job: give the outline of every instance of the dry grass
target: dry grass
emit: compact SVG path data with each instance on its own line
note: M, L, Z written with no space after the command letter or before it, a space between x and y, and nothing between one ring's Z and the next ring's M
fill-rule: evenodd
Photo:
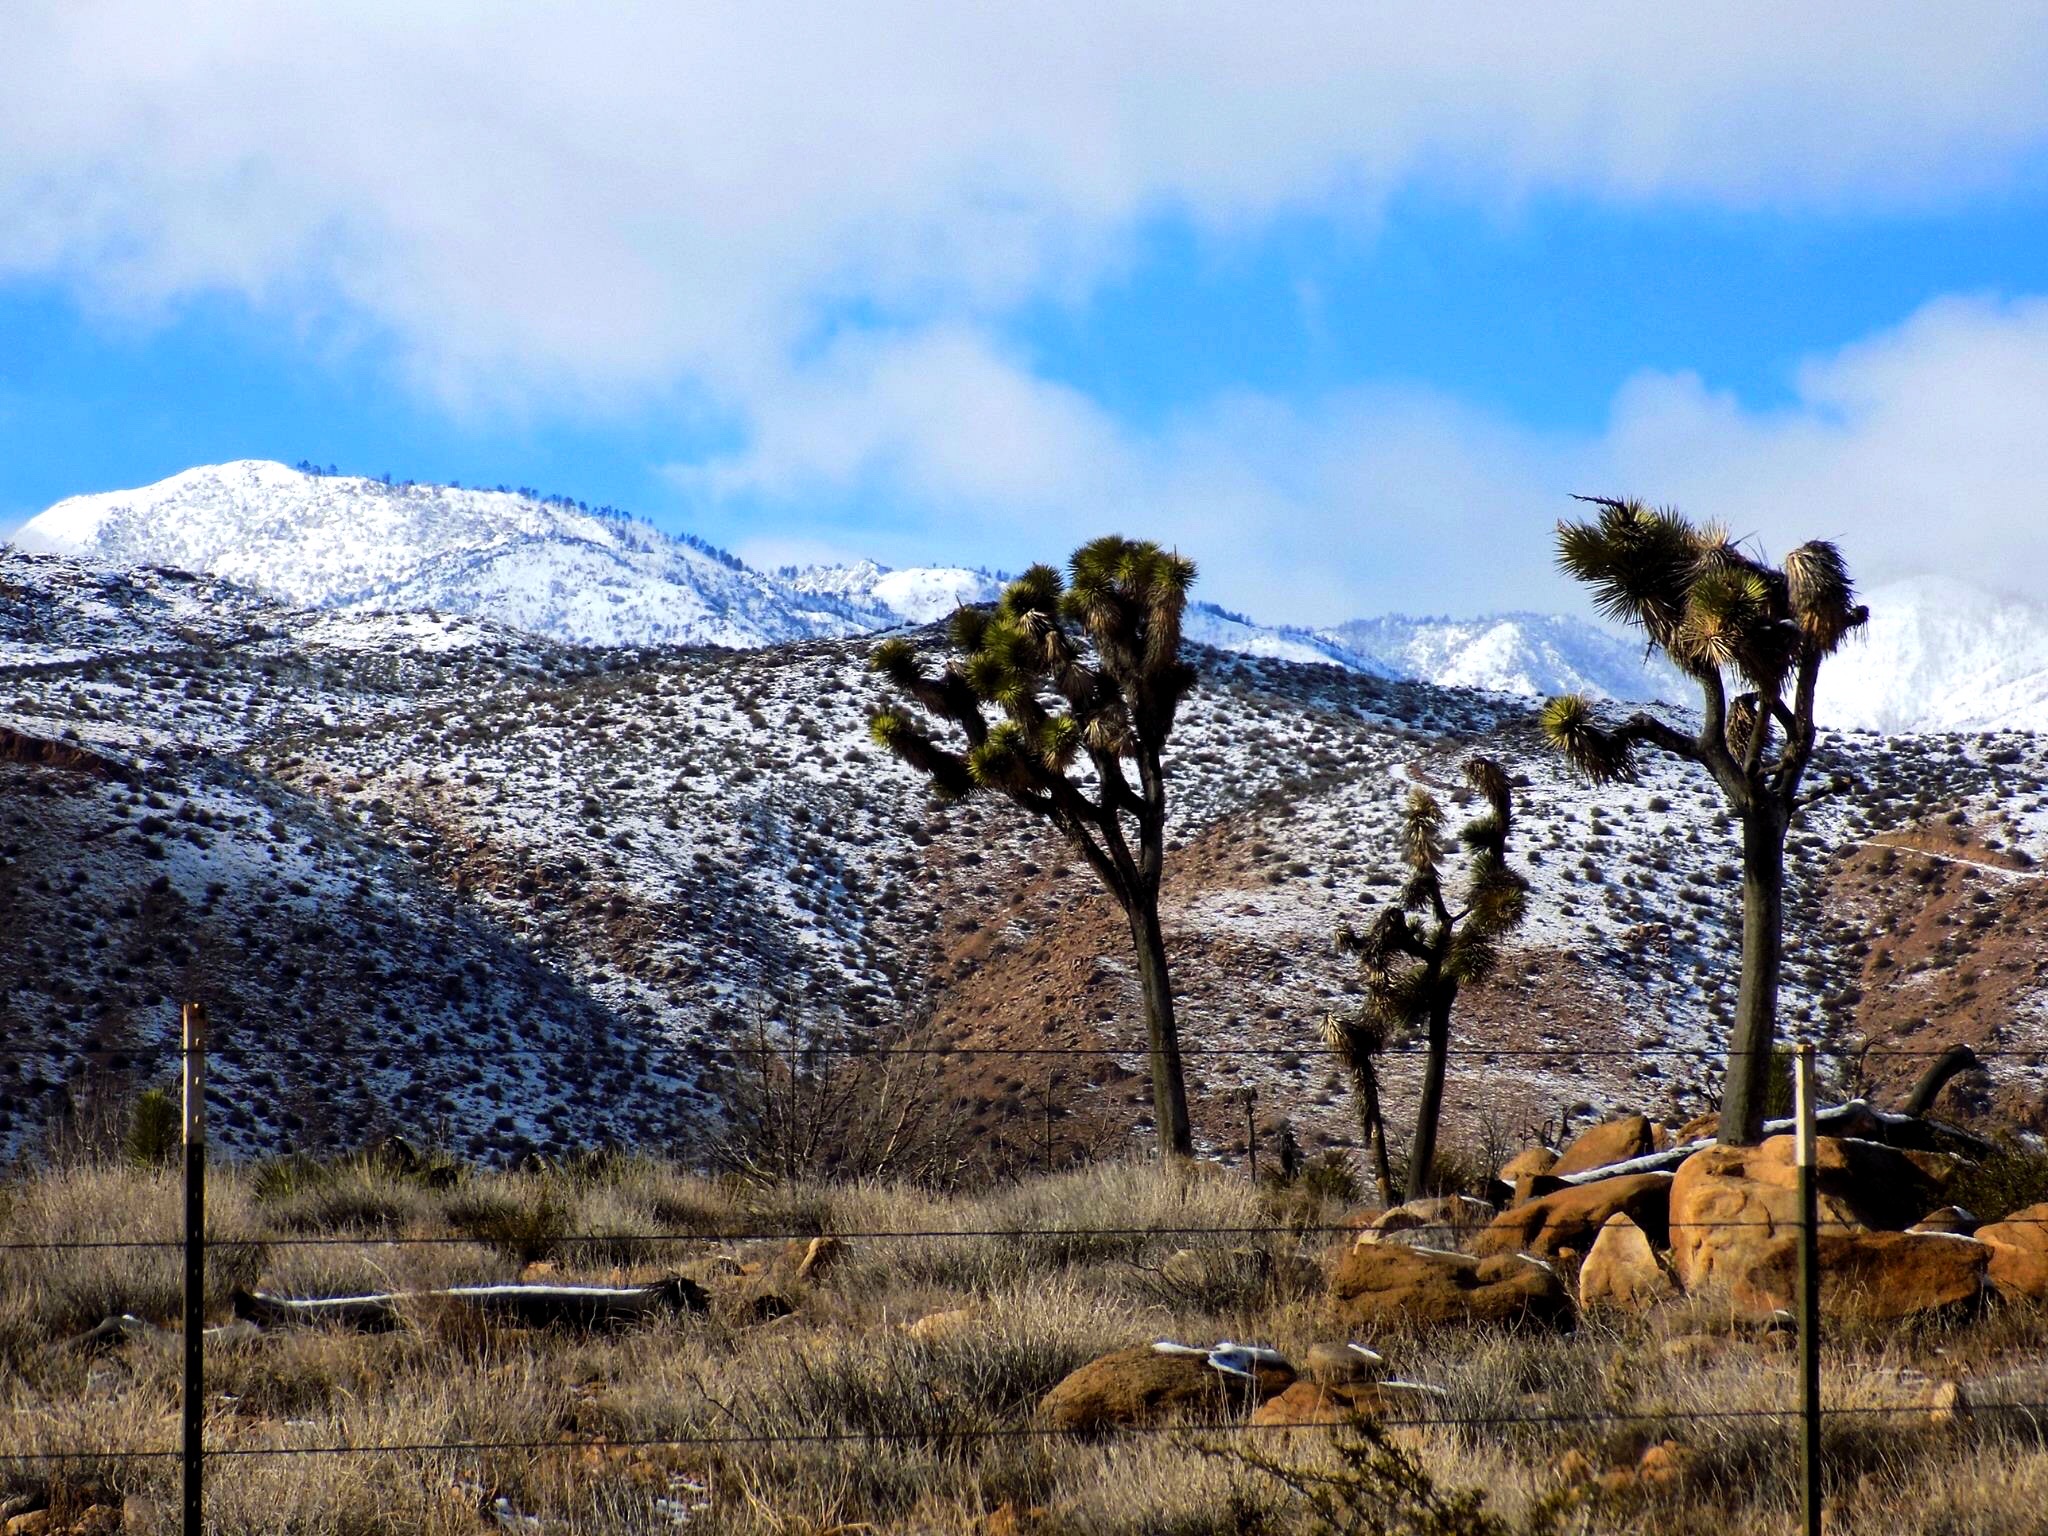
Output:
M879 1185L775 1187L712 1181L630 1158L555 1174L428 1176L372 1165L224 1171L209 1186L210 1227L222 1240L270 1238L217 1249L208 1284L218 1317L236 1283L314 1295L508 1278L537 1261L562 1278L634 1282L713 1258L774 1259L784 1243L730 1234L943 1231L941 1238L862 1236L812 1282L776 1281L798 1310L757 1325L725 1312L607 1337L531 1332L428 1309L389 1336L284 1332L209 1346L209 1428L212 1524L224 1533L482 1532L526 1516L557 1532L736 1531L979 1530L1000 1505L1052 1511L1047 1529L1070 1532L1287 1532L1319 1529L1282 1482L1202 1450L1245 1441L1218 1427L1086 1443L1021 1433L1046 1388L1094 1354L1153 1337L1254 1340L1294 1352L1340 1334L1323 1314L1319 1270L1335 1208L1218 1175L1110 1165L956 1197ZM1669 1437L1698 1455L1683 1489L1570 1495L1570 1531L1789 1530L1794 1494L1789 1427L1763 1413L1793 1400L1792 1358L1708 1310L1682 1304L1644 1321L1586 1320L1572 1336L1467 1332L1373 1338L1400 1374L1444 1387L1443 1424L1397 1433L1443 1487L1481 1487L1506 1532L1561 1489L1567 1452L1606 1469ZM179 1304L172 1249L0 1251L0 1439L9 1450L80 1455L64 1465L0 1463L0 1494L27 1493L63 1506L128 1499L130 1530L169 1529L176 1467L103 1454L175 1443L178 1363L171 1341L143 1339L91 1355L61 1342L118 1311L168 1324ZM1962 1432L1912 1413L1834 1420L1829 1429L1839 1529L1911 1533L2036 1531L2048 1499L2048 1449L2020 1423ZM2043 1358L2048 1322L2014 1308L1966 1326L1841 1333L1829 1358L1829 1401L1842 1408L1917 1404L1932 1373ZM176 1237L176 1190L166 1174L83 1166L29 1176L0 1192L0 1243ZM267 1449L514 1441L522 1449L273 1457ZM1046 1235L1044 1229L1273 1228L1253 1235ZM1269 1451L1327 1468L1328 1441L1299 1435ZM1678 1360L1663 1346L1680 1333L1724 1336L1720 1351ZM969 1314L955 1329L912 1335L905 1323L956 1308ZM1216 1250L1202 1265L1164 1264L1176 1248ZM1465 1420L1549 1417L1554 1423L1476 1425ZM419 1246L374 1241L407 1236L458 1239Z

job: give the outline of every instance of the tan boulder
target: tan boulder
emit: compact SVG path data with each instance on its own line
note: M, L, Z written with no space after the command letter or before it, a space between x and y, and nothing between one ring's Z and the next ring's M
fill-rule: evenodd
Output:
M1385 1326L1533 1322L1569 1325L1572 1315L1571 1300L1556 1272L1546 1264L1511 1254L1480 1258L1458 1253L1361 1241L1341 1258L1331 1285L1335 1314L1346 1327L1367 1330Z
M1644 1486L1661 1489L1674 1489L1682 1486L1698 1474L1700 1463L1700 1453L1674 1440L1667 1439L1644 1449L1636 1468L1637 1478Z
M1309 1380L1327 1385L1347 1385L1376 1378L1384 1374L1385 1363L1376 1353L1354 1348L1350 1343L1321 1342L1311 1345L1303 1358L1302 1375Z
M1547 1174L1530 1174L1519 1177L1510 1187L1503 1209L1513 1209L1563 1189L1572 1187L1568 1182Z
M1882 1321L1969 1305L1981 1295L1990 1247L1971 1238L1945 1234L1878 1231L1822 1232L1819 1241L1822 1310L1828 1314ZM1795 1306L1797 1298L1798 1236L1794 1233L1772 1239L1750 1254L1744 1268L1732 1278L1726 1295L1737 1309L1760 1315Z
M979 1309L972 1305L927 1313L904 1325L904 1331L908 1336L930 1343L962 1336L977 1328L982 1321Z
M1558 1154L1547 1147L1541 1145L1528 1148L1509 1159L1499 1170L1498 1177L1502 1183L1512 1186L1521 1178L1551 1174L1558 1160Z
M1055 1525L1053 1510L1047 1506L1027 1506L1021 1509L1012 1501L1006 1501L985 1516L980 1525L981 1536L1023 1536L1027 1533L1053 1529Z
M1359 1240L1462 1251L1495 1215L1495 1208L1487 1202L1463 1195L1422 1198L1393 1208L1375 1218Z
M1359 1382L1340 1384L1298 1381L1283 1392L1267 1400L1252 1413L1249 1424L1262 1428L1304 1428L1336 1426L1358 1416L1408 1424L1426 1418L1439 1399L1434 1391L1414 1384L1395 1382Z
M2048 1300L2048 1201L2015 1212L2000 1221L1980 1227L1973 1235L1990 1249L1988 1279L2002 1297L2019 1300Z
M1478 1256L1525 1252L1549 1259L1567 1246L1583 1251L1611 1216L1625 1213L1656 1241L1666 1236L1672 1173L1652 1172L1598 1180L1565 1187L1502 1212L1474 1240L1471 1247Z
M1712 1138L1718 1133L1719 1113L1707 1113L1695 1117L1683 1123L1671 1132L1672 1145L1684 1146L1694 1142Z
M1604 1222L1579 1272L1579 1300L1582 1307L1611 1306L1633 1311L1643 1310L1675 1294L1674 1284L1659 1263L1645 1230L1625 1213L1617 1212Z
M1161 1351L1149 1345L1139 1345L1102 1356L1079 1367L1049 1390L1038 1406L1039 1422L1052 1429L1085 1432L1155 1425L1182 1420L1218 1422L1285 1390L1295 1379L1291 1369L1261 1366L1252 1380L1216 1370L1202 1353Z
M1690 1293L1734 1283L1770 1244L1795 1228L1799 1212L1793 1137L1776 1135L1757 1146L1710 1145L1691 1155L1679 1166L1670 1191L1669 1214L1672 1267L1681 1286ZM1818 1212L1824 1234L1902 1228L1936 1203L1954 1164L1938 1154L1902 1151L1872 1142L1826 1137L1816 1142Z
M1645 1155L1656 1150L1658 1130L1646 1116L1637 1114L1594 1125L1579 1134L1563 1151L1548 1172L1559 1177L1585 1172Z

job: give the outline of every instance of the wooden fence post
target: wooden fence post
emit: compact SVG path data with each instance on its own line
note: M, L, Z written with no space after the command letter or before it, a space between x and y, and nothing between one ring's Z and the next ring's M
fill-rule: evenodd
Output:
M205 1118L204 1113L206 1018L202 1004L186 1003L183 1009L183 1068L184 1226L182 1443L182 1530L185 1536L203 1536L203 1447L204 1227Z
M1797 1045L1794 1055L1797 1183L1800 1207L1799 1272L1803 1509L1805 1536L1820 1536L1822 1471L1820 1383L1820 1272L1816 1175L1814 1049L1810 1043Z

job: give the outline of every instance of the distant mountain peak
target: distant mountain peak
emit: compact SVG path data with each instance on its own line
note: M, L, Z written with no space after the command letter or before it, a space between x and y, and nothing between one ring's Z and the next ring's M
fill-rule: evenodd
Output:
M889 567L869 559L764 572L690 535L670 535L635 517L536 492L370 479L258 459L194 468L142 488L70 498L31 520L14 537L20 547L118 566L169 566L229 579L298 607L373 611L435 611L483 618L560 640L595 645L714 644L741 649L940 621L960 605L993 602L1006 579L999 573L947 566ZM1513 613L1469 620L1387 617L1322 628L1264 624L1211 603L1192 606L1186 632L1197 643L1236 653L1529 696L1572 690L1625 699L1678 695L1672 675L1645 661L1638 646L1582 619Z

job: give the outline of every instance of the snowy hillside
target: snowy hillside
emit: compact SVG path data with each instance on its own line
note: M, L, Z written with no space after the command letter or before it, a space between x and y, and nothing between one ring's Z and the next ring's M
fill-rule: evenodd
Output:
M147 488L69 498L25 524L13 538L18 547L119 568L172 567L229 579L294 606L357 612L431 612L475 617L571 644L614 646L709 644L744 649L935 622L963 603L989 602L1001 591L1001 574L955 567L888 568L871 561L762 572L694 538L671 536L640 520L525 493L320 475L260 460L191 469ZM1835 727L1885 730L2048 729L2048 609L1937 578L1920 578L1870 591L1871 625L1822 674L1821 715ZM1203 602L1187 618L1192 640L1239 655L1530 697L1575 691L1618 700L1687 700L1685 682L1633 638L1571 616L1513 613L1468 619L1380 616L1317 629L1261 622Z
M998 574L956 567L918 567L893 569L865 560L842 566L813 566L783 573L790 588L796 592L835 598L854 607L882 610L904 624L920 625L942 619L959 606L993 602L1000 594L1004 579Z
M1821 676L1820 714L1837 727L1883 730L2048 730L2048 607L1999 596L1948 578L1925 577L1876 588L1865 595L1872 614L1866 630L1829 663Z
M993 1140L1020 1115L1035 1138L1045 1045L1107 1052L1067 1101L1108 1147L1143 1135L1143 1031L1119 916L1057 840L990 799L942 807L866 738L877 691L865 635L738 651L573 648L468 618L286 610L227 583L151 570L123 573L0 549L0 911L0 1040L16 1042L0 1107L0 1158L99 1091L150 1080L182 994L209 998L225 1052L217 1074L224 1144L233 1152L348 1145L389 1128L486 1158L690 1136L716 1118L735 1043L771 1024L857 1040L921 1019L946 1042L1007 1052L950 1067L961 1112ZM1222 1147L1241 1120L1240 1083L1285 1106L1310 1146L1353 1134L1350 1106L1313 1046L1322 1013L1351 1005L1357 970L1329 941L1396 890L1399 807L1418 782L1457 802L1459 765L1479 742L1517 777L1515 858L1535 883L1531 918L1498 978L1460 1002L1465 1041L1503 1054L1452 1083L1454 1121L1542 1119L1575 1105L1695 1108L1711 1082L1696 1058L1725 1032L1736 979L1731 833L1708 780L1654 759L1637 790L1590 790L1541 743L1529 704L1508 697L1205 650L1174 736L1166 917L1185 1029L1223 1061L1195 1097L1202 1137ZM2030 737L1829 738L1818 771L1851 770L1858 787L1813 809L1792 838L1792 910L1806 941L1786 960L1786 1017L1825 1038L2048 1046L2048 882L2028 860L2048 859L2048 763ZM1413 1101L1413 1058L1392 1059L1384 1083L1396 1106ZM2018 1102L2038 1086L2003 1066L1998 1090ZM332 1061L342 1052L364 1066L336 1089ZM1580 1059L1566 1048L1591 1040L1616 1054Z
M469 615L577 645L710 644L746 648L933 622L963 603L990 602L1002 588L1000 574L954 567L887 568L872 561L761 572L696 540L666 535L647 523L532 495L311 473L262 460L195 468L145 488L70 498L28 522L13 537L19 547L123 568L166 567L222 576L299 607ZM1534 696L1571 689L1624 700L1669 692L1626 641L1577 619L1523 615L1475 621L1378 619L1321 631L1264 624L1204 603L1189 615L1191 639L1236 654Z
M1537 697L1576 691L1620 700L1685 699L1684 681L1670 666L1646 657L1643 644L1569 616L1514 613L1469 620L1418 619L1397 615L1357 620L1322 631L1322 636L1361 660L1393 676L1425 678L1441 686L1464 687Z
M870 630L892 622L892 616L826 596L797 594L721 552L669 536L630 518L599 515L525 494L312 474L262 460L192 469L143 489L70 498L26 523L14 537L19 548L128 567L161 565L235 580L295 606L401 611L427 609L484 617L559 639L592 644L706 643L742 647Z

